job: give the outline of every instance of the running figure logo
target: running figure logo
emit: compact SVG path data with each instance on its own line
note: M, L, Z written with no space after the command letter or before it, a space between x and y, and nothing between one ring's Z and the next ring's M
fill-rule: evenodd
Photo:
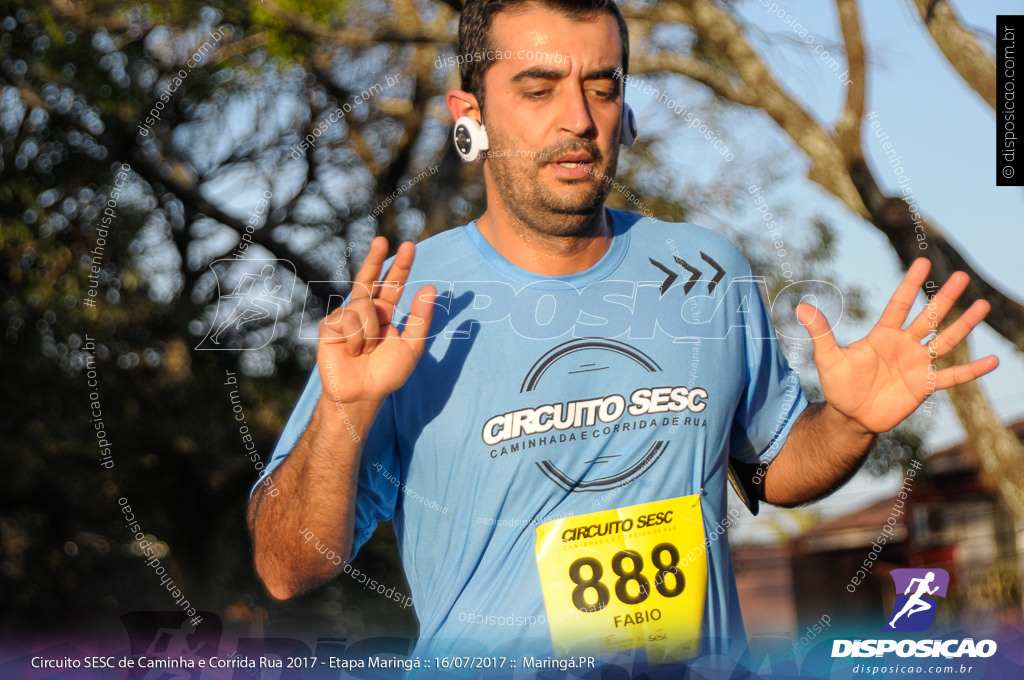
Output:
M217 282L220 293L217 312L208 334L195 349L199 350L234 349L252 350L264 348L273 338L275 327L285 304L290 302L295 279L284 260L246 260L249 271L239 274L238 269L223 267L221 263L233 263L233 260L218 260L210 265L217 275Z
M948 572L942 569L895 569L889 572L895 583L896 597L891 618L882 630L910 632L926 630L934 621L938 598L946 596L949 580Z

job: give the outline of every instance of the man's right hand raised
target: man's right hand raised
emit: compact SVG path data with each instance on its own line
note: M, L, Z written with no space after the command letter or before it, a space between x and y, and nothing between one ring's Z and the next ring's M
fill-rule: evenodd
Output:
M384 281L378 281L389 248L386 239L380 236L373 241L347 303L319 322L318 368L322 383L322 395L309 423L285 461L273 473L281 498L256 494L249 506L256 569L274 598L286 599L338 576L352 550L359 469L365 438L385 397L405 383L422 355L429 332L436 290L426 285L417 292L401 334L390 324L414 260L415 245L403 242ZM307 545L310 533L340 557L339 561L324 559L323 552Z
M407 241L400 246L393 263L382 281L378 281L388 250L387 239L379 235L373 242L355 281L348 302L324 318L319 325L318 363L323 390L322 398L335 404L354 404L360 402L375 409L386 396L405 383L423 352L429 331L436 291L432 286L425 286L418 290L401 334L392 324L396 306L408 278L415 254L415 245Z

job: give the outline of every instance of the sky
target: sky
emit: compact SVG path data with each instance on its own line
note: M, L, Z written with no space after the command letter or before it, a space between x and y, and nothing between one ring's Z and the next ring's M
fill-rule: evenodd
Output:
M936 47L909 2L859 2L868 61L867 111L872 113L897 150L915 198L930 222L938 227L988 280L1018 301L1024 301L1024 270L1017 261L1024 225L1024 189L995 186L995 116L991 109L965 84ZM826 216L841 234L837 271L866 287L869 293L869 318L876 319L901 277L897 258L883 235L806 178L807 162L795 145L763 114L729 119L740 126L729 139L737 157L784 151L777 163L787 178L767 198L774 205L789 206L794 222L816 214ZM768 14L760 2L750 1L739 6L761 53L784 86L812 111L819 120L833 126L842 108L846 88L822 59L803 46L784 20ZM996 353L1002 363L995 373L982 379L982 385L998 414L1008 423L1024 417L1024 356L986 326L973 334L972 358ZM823 518L834 517L895 494L900 485L898 473L879 481L862 473L843 490L815 506ZM834 3L806 0L781 3L828 49L838 47L839 59L845 63ZM1019 1L961 1L953 4L963 23L994 35L996 15L1020 13ZM964 434L947 401L940 399L931 418L919 420L925 427L927 448L936 451L959 442ZM863 122L863 146L876 179L889 195L899 195L900 185L867 121ZM786 514L766 511L759 522L743 522L732 535L736 542L767 540L773 533L764 529L771 520L793 524ZM843 345L865 335L869 326L843 321L836 326L836 336ZM708 143L691 136L685 147L706 144L700 159L716 161Z

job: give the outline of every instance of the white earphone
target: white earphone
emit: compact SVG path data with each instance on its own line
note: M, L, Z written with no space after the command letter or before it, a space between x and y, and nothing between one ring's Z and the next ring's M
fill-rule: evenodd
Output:
M490 147L485 127L479 122L467 116L463 116L455 121L453 132L453 139L456 150L464 162L476 161ZM638 129L635 115L628 104L624 103L622 115L620 122L620 144L629 147L635 144L638 134Z
M453 137L456 150L464 162L476 161L489 147L489 142L485 128L481 123L467 116L461 116L455 123Z

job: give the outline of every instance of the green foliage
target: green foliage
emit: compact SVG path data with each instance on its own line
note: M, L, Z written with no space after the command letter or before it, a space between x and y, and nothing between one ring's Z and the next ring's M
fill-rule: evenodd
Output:
M255 31L243 7L217 9L185 2L127 7L121 2L84 3L0 2L0 98L0 301L4 323L0 428L9 469L0 497L0 629L5 634L104 620L132 610L174 610L177 606L138 554L120 513L119 497L130 503L145 535L170 550L163 562L193 606L237 622L267 615L317 629L412 630L412 612L341 579L332 589L284 605L273 602L253 571L244 511L257 471L244 446L224 379L228 369L242 376L238 392L261 463L266 463L309 368L308 356L284 341L272 355L266 377L248 377L240 367L248 358L230 352L194 352L213 291L196 294L207 261L186 262L203 245L201 216L159 181L196 172L172 139L222 95L245 55L217 63L209 57L189 71L183 88L163 110L158 132L144 139L136 127L204 36L231 16L242 23L228 30ZM393 546L386 534L368 547L360 563L383 574L407 593ZM278 56L295 62L314 48L278 29L273 40L298 46ZM323 23L339 21L345 6L321 1L308 12ZM115 198L114 187L122 162L133 167ZM158 160L156 171L142 172L161 151L177 165ZM103 224L103 211L113 203L113 219ZM206 132L202 144L213 146L218 136ZM75 14L56 14L58 5Z

